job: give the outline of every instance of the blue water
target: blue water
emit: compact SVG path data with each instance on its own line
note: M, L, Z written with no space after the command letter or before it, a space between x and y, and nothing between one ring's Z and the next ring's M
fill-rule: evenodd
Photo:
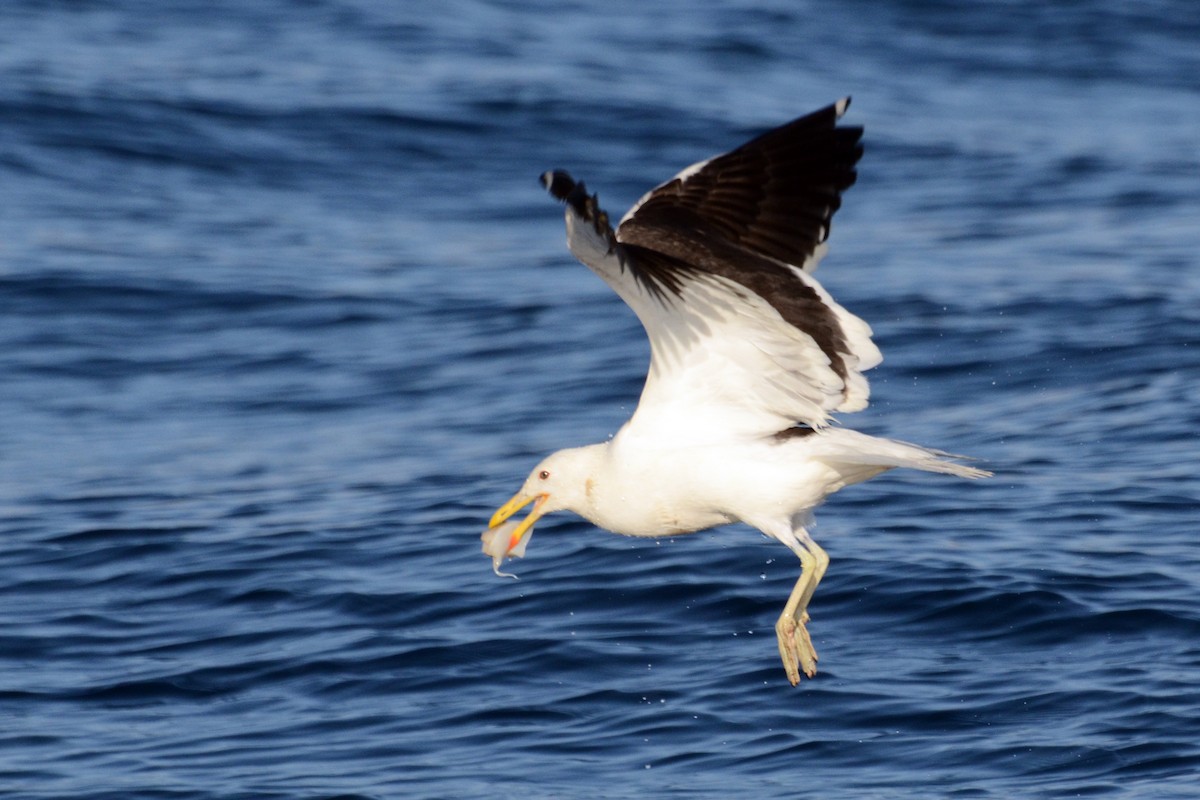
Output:
M0 794L6 797L293 798L1200 797L1200 270L1200 17L1191 1L1041 3L581 3L342 0L177 3L28 0L0 4ZM979 456L998 476L981 484L896 472L832 498L813 532L834 560L811 608L822 672L793 690L779 665L772 626L799 570L789 551L742 526L655 542L614 537L566 515L542 522L514 581L496 578L478 546L481 526L545 452L610 436L635 406L648 352L634 316L565 250L560 209L537 186L539 172L560 166L587 180L613 215L679 168L848 93L855 98L847 122L867 127L859 182L847 195L819 276L842 303L872 323L884 354L869 411L843 419L859 429Z

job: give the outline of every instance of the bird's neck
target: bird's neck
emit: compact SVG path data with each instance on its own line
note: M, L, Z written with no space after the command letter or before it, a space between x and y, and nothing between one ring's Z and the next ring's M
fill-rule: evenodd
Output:
M582 490L570 509L599 527L621 534L636 536L653 536L693 529L698 526L664 518L664 509L671 505L670 498L664 495L664 483L671 487L675 482L665 480L655 470L664 466L671 472L682 465L672 463L671 453L646 449L635 443L624 442L619 435L614 440L584 448L587 468L582 481ZM664 463L662 456L669 456Z

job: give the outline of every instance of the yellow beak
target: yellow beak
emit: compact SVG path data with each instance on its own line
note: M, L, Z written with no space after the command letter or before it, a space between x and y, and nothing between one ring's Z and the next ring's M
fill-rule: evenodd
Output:
M494 528L507 520L520 510L530 503L534 502L534 507L525 519L511 532L507 552L512 552L520 543L523 537L530 531L534 524L543 514L542 509L549 494L525 495L518 493L495 512L489 523L489 528Z

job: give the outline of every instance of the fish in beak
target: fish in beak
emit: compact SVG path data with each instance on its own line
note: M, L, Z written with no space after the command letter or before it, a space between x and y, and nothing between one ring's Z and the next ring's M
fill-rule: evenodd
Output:
M527 495L518 493L495 512L489 523L489 527L481 534L482 552L491 557L493 561L493 570L499 576L516 578L515 575L501 572L499 568L507 557L523 557L533 526L542 515L548 494ZM511 517L530 503L534 503L533 508L527 516L519 522Z

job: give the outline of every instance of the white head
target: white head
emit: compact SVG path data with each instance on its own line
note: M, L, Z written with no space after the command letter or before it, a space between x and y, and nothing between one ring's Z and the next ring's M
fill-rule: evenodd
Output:
M492 516L485 536L504 523L518 511L530 503L534 503L533 509L526 518L512 529L502 551L498 542L493 553L494 559L499 553L521 555L524 551L524 543L539 517L554 511L565 510L583 514L588 504L589 483L598 470L606 445L592 445L584 447L560 450L547 457L533 469L520 490Z

